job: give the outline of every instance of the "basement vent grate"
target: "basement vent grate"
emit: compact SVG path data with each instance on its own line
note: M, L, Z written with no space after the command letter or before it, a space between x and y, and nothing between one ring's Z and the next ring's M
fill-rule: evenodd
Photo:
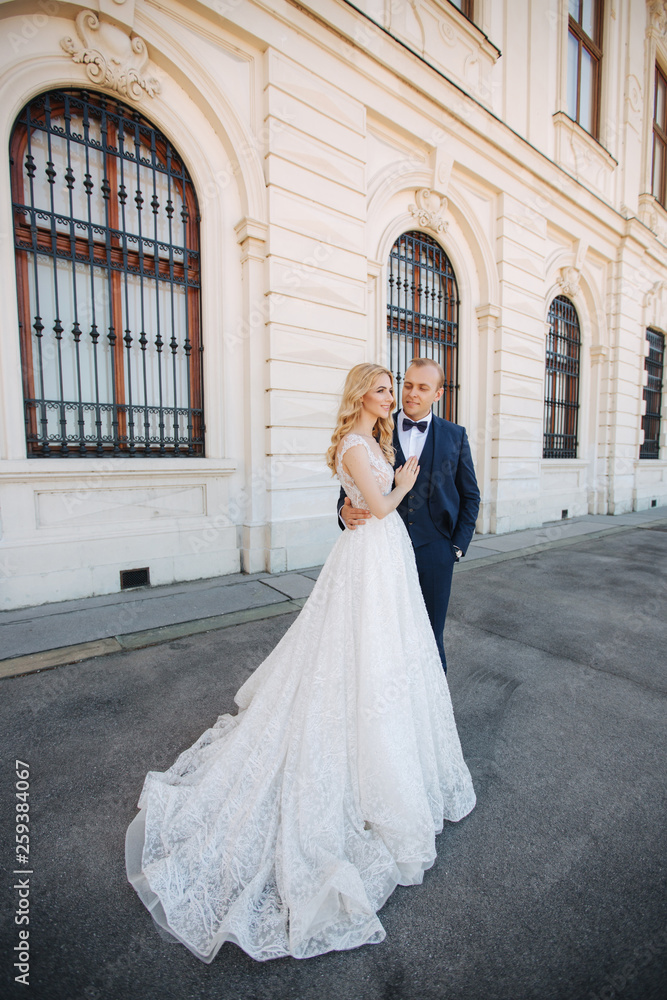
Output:
M149 568L141 568L130 570L120 571L120 589L123 590L150 585L150 579Z
M656 499L652 499L651 502L651 506L652 508L657 506L657 501Z
M561 519L567 519L569 515L569 513L568 509L563 509L561 512Z

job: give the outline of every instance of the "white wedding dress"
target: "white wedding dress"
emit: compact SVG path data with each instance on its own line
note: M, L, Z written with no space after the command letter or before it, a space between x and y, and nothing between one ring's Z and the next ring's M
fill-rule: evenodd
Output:
M371 518L361 529L341 532L303 609L274 650L239 689L235 697L239 713L222 715L166 772L148 772L139 801L140 810L126 833L127 876L165 936L180 941L204 962L210 962L225 941L235 942L256 960L290 956L302 958L382 941L386 933L376 914L396 886L419 883L436 858L435 839L445 820L458 821L474 808L475 796L469 772L463 759L446 680L420 590L412 546L398 512L381 519ZM341 464L342 453L355 443L366 445L375 477L384 495L392 489L393 470L362 437L351 433L340 443L337 474L354 506L368 506Z

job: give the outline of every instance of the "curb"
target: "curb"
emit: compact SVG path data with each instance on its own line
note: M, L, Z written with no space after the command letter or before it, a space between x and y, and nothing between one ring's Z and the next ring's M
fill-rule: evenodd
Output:
M596 540L605 536L621 534L645 527L645 525L623 525L614 527L603 528L598 531L577 535L567 538L550 540L508 552L498 552L484 556L478 557L468 563L459 563L455 565L455 572L470 572L482 564L486 565L500 563L505 561L541 553L554 548L567 547L575 545L580 545L590 540Z
M305 602L306 598L297 598L283 602L175 624L106 638L16 657L0 661L0 680L114 653L139 649L196 634L222 629L299 611Z
M231 627L299 611L306 602L306 598L294 598L278 603L149 629L29 654L0 661L0 680L115 653L145 648L183 637ZM607 536L631 532L637 529L651 530L667 528L667 518L638 524L603 527L597 531L561 539L556 539L508 552L500 552L479 556L468 563L460 563L455 566L455 573L470 572L482 567L537 554L556 548L578 545Z

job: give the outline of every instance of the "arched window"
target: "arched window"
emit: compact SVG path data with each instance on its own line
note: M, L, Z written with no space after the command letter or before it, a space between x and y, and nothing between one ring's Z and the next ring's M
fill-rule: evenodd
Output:
M193 186L181 158L170 142L139 113L114 98L82 91L58 90L36 97L23 109L12 131L11 173L27 446L31 457L202 455L204 442L200 315L199 215Z
M580 363L580 329L576 311L572 303L563 296L557 296L551 303L548 316L549 326L546 347L546 366L543 458L577 458Z
M445 393L434 409L438 415L453 421L457 420L458 398L458 320L459 302L456 278L448 257L435 239L420 231L412 231L399 235L389 256L387 304L387 326L389 366L396 380L400 403L400 386L411 359L416 356L430 357L441 364L445 372Z

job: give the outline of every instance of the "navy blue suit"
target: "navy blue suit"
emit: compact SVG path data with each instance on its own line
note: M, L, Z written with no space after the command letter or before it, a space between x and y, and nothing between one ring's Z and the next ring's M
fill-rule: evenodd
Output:
M412 490L403 499L397 509L405 524L414 547L420 584L443 666L446 672L446 661L443 643L443 634L451 587L456 545L465 554L473 534L480 503L480 496L465 428L433 415L419 462L420 472ZM395 427L393 443L396 453L395 465L400 466L406 462ZM345 492L341 489L338 505L339 512L344 502Z

